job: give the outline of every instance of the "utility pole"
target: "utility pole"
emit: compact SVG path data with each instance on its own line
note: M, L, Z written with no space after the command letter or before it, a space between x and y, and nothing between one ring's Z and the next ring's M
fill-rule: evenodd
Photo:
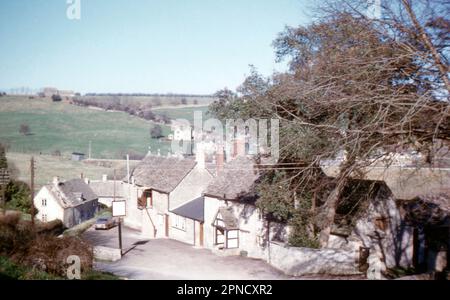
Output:
M121 255L123 255L122 246L122 234L121 221L121 217L119 217L118 229L119 241L119 246ZM113 201L117 200L116 199L116 169L114 169L114 176L113 193Z
M34 229L35 222L34 218L35 214L34 197L34 190L35 164L34 157L31 157L30 168L30 174L31 178L30 182L31 196L31 220L32 228Z

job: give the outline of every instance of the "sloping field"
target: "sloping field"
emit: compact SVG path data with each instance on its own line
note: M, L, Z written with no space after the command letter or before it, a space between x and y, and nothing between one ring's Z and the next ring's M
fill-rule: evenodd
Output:
M126 173L126 161L122 160L98 160L77 162L71 161L70 157L56 157L48 155L34 155L35 161L35 179L36 189L38 189L43 185L52 182L53 177L57 176L63 179L68 179L79 178L82 173L84 177L94 180L101 180L103 174L109 175L111 179L115 168L117 171L117 179L121 179ZM19 180L30 183L30 160L32 155L19 153L7 152L8 164L15 169L15 175ZM130 167L133 167L139 162L135 161L130 161Z
M127 153L134 153L145 154L150 146L154 152L161 148L161 154L165 154L170 147L169 143L150 138L150 128L155 124L129 115L123 112L110 112L89 109L72 105L66 102L55 103L48 99L29 99L25 97L0 97L0 143L6 144L10 152L51 154L56 151L66 154L77 152L88 153L89 144L92 140L92 158L122 158ZM19 132L22 124L27 124L31 132L27 135ZM170 134L170 128L162 125L164 135Z

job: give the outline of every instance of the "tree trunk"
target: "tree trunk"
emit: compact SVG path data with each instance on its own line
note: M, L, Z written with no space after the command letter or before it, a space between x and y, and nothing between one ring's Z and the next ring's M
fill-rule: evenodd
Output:
M406 0L402 0L403 5L408 13L409 17L415 28L419 33L419 37L424 44L430 52L433 58L435 64L448 91L450 92L450 83L448 77L448 66L442 61L441 57L436 48L433 44L430 37L425 30L420 24L412 8L410 3Z
M322 248L327 247L329 239L330 234L334 223L338 201L347 182L347 178L342 178L338 181L337 185L327 198L326 202L327 212L325 218L325 222L319 237L319 241Z

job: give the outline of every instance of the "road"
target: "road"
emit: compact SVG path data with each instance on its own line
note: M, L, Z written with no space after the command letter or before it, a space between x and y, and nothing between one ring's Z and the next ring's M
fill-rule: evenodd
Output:
M189 245L173 240L167 239L143 240L138 232L123 227L123 247L125 254L121 260L113 263L105 262L95 262L95 268L103 271L110 272L129 279L146 280L242 280L267 280L290 279L290 277L286 276L263 261L259 260L235 256L231 257L224 257L213 254L210 250L202 249L197 249ZM118 248L118 233L117 228L106 231L96 231L91 228L82 236L95 245Z

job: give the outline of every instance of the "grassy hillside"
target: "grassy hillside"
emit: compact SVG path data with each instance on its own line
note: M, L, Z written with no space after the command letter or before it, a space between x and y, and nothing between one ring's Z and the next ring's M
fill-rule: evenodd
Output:
M113 169L117 169L117 178L120 178L126 174L126 161L120 160L109 161L97 160L77 162L71 161L70 157L56 157L48 155L34 155L35 163L36 188L38 189L45 184L52 182L53 177L58 176L62 179L70 179L80 177L81 173L86 177L93 180L101 180L103 174L108 174L112 179ZM28 183L30 180L30 164L31 154L27 154L8 152L7 157L9 166L14 166L15 172L14 177L20 180ZM131 161L130 166L132 167L136 165L138 161Z
M74 106L66 102L55 103L48 99L30 99L22 97L0 97L0 142L8 145L10 152L35 153L43 153L50 154L56 151L67 154L74 152L88 153L89 141L92 141L92 156L96 158L121 158L126 152L133 152L143 154L147 152L150 145L153 152L161 148L161 153L165 155L171 144L155 140L150 138L149 130L154 124L121 112L108 112ZM27 124L32 134L26 135L19 133L20 124ZM163 125L163 131L166 135L170 133L170 128Z

